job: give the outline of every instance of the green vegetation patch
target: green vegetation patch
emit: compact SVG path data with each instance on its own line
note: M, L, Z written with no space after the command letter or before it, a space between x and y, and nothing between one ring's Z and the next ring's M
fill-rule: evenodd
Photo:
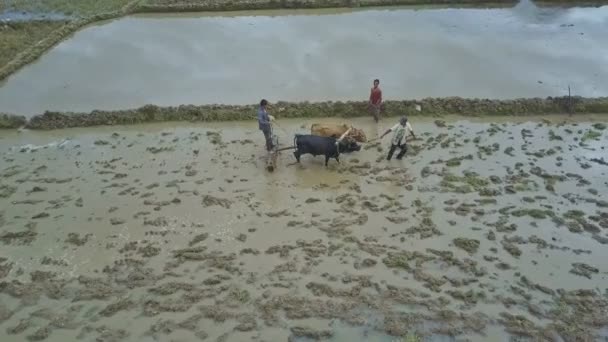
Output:
M5 114L0 114L0 129L14 128L18 128L24 126L27 122L25 117Z
M61 13L74 16L85 17L107 12L115 11L120 9L133 0L4 0L4 5L5 9L16 11L22 11L38 13Z
M464 176L457 176L453 174L449 173L445 174L440 184L443 188L451 192L466 193L477 191L488 191L484 188L491 184L489 179L480 177L477 173L473 172L464 172Z
M31 22L15 22L4 26L0 26L0 55L0 67L2 67L14 58L22 51L35 44L44 38L54 30L62 26L67 22L63 21L33 21Z
M582 142L584 142L588 140L598 140L602 135L602 133L594 130L587 130L581 139Z
M554 212L550 210L536 209L530 209L522 208L524 209L520 209L512 211L511 210L511 215L518 217L527 216L529 216L536 219L545 219L549 217L553 217L555 216Z

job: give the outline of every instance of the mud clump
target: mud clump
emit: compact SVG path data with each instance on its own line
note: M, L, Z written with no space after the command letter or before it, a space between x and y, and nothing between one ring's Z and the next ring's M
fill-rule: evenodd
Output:
M148 244L147 246L141 247L136 252L144 257L149 258L160 254L161 250L161 248L153 246L152 244Z
M7 263L1 259L0 260L0 279L4 278L9 274L13 267L13 263Z
M511 215L518 217L527 216L529 216L535 219L545 219L549 217L554 217L555 215L552 210L532 209L518 209L520 210L515 210L511 212Z
M101 146L109 145L111 143L105 140L96 140L94 143L94 145Z
M518 258L522 253L520 249L513 243L503 240L501 243L504 249L512 255L513 257Z
M446 127L447 125L445 121L443 120L435 120L434 122L437 127L442 128Z
M521 315L512 315L503 311L500 316L499 322L505 326L505 330L510 333L515 335L528 337L532 337L537 336L540 329L533 323L525 317Z
M454 245L466 251L470 254L472 254L476 253L480 245L480 241L479 240L464 238L457 238L453 240Z
M10 318L13 314L9 309L2 304L0 304L0 323L2 323Z
M360 262L355 264L355 268L358 269L369 268L374 267L377 263L377 261L369 258L366 258Z
M597 241L601 244L608 244L608 238L597 234L594 234L592 237L593 239Z
M462 301L469 305L473 305L477 303L477 302L486 298L486 294L482 291L475 291L471 290L464 292L457 290L449 290L445 292L447 293L455 299Z
M17 187L6 185L0 185L0 198L8 198L12 196L17 190Z
M592 266L588 265L584 263L573 263L572 266L572 270L571 268L570 273L585 277L589 279L591 279L593 274L595 274L600 273L598 269Z
M309 327L299 326L290 328L292 336L299 338L305 338L317 341L330 338L333 336L333 332L330 330L316 330ZM293 341L291 338L288 340Z
M34 186L31 190L28 191L28 195L29 194L37 192L46 192L47 190L47 188L45 187ZM2 197L1 195L0 197Z
M202 233L193 237L193 239L189 242L189 246L191 247L200 242L204 241L208 238L209 234L207 233Z
M20 334L26 330L30 327L31 327L31 321L27 319L21 319L17 325L10 327L8 327L6 331L8 335L13 335Z
M37 214L33 216L32 215L32 219L38 219L50 217L50 214L46 213L47 212L44 212Z
M257 323L255 317L252 315L244 315L246 316L242 317L238 320L239 324L235 326L234 330L244 332L246 332L254 330L257 328Z
M114 303L110 304L100 311L99 314L105 317L110 317L117 313L117 312L127 310L133 309L136 305L134 302L128 299L122 299Z
M32 342L45 340L50 335L51 331L52 330L48 327L41 327L32 334L27 336L27 340Z
M222 144L222 138L220 132L208 131L206 134L209 140L212 144L217 145Z
M168 225L168 222L165 217L157 217L156 219L152 220L144 219L144 226L164 227Z
M120 225L125 223L126 221L124 219L116 218L111 218L110 221L111 225Z
M92 234L87 234L81 238L79 233L69 233L67 238L64 242L69 243L78 246L82 246L87 243Z
M204 195L202 200L202 204L204 207L215 206L219 206L228 209L232 206L232 201L225 199L220 198L209 195Z
M174 152L175 149L172 147L148 147L146 150L151 153L156 154L163 152Z
M37 232L30 230L25 231L15 232L7 232L0 235L0 240L5 244L11 244L16 243L25 245L29 244L37 238Z

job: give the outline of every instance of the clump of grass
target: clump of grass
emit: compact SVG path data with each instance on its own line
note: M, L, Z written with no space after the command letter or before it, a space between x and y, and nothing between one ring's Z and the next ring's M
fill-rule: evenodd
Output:
M233 300L241 303L245 303L249 302L250 298L250 293L246 290L242 290L237 288L233 288L228 294L229 298Z
M563 138L555 133L553 130L550 130L549 133L549 140L552 141L554 140L563 141Z
M466 251L471 254L472 254L476 253L480 245L480 241L475 239L461 238L457 238L453 240L454 245Z
M451 167L459 166L461 165L461 161L458 159L454 158L452 159L451 159L446 162L446 166Z
M607 127L607 125L603 123L596 123L592 125L593 127L594 128L598 130L605 130Z
M563 216L568 219L579 219L585 216L585 214L583 211L579 210L568 210Z
M601 134L603 133L596 131L592 130L588 130L583 136L581 139L582 142L584 142L588 140L596 140L603 135Z
M476 172L465 172L463 176L459 176L449 173L445 174L440 184L445 190L456 193L469 193L477 190L483 196L495 196L501 193L500 191L487 188L491 182L486 178L480 177Z
M220 133L212 131L207 131L206 134L212 144L217 145L222 143L222 138Z
M555 215L552 210L532 209L521 209L510 212L512 213L510 214L517 217L528 216L529 216L536 219L544 219L548 217L554 217Z
M401 268L406 270L410 270L409 261L411 257L409 253L388 253L388 256L383 259L382 261L387 267L392 268Z

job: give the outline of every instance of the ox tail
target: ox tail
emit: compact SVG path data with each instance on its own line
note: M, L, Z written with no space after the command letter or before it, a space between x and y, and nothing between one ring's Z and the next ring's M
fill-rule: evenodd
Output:
M299 134L295 134L294 139L294 143L293 148L296 149L298 148L298 143L297 145L298 137L300 136Z

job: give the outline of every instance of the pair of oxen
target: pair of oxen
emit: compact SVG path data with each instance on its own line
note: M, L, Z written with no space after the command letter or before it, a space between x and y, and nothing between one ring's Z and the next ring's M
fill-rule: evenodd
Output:
M325 166L327 166L329 159L334 158L339 164L339 157L341 153L348 153L360 151L361 147L359 143L366 142L366 137L363 131L344 124L313 124L311 127L311 135L306 135L296 134L294 138L294 156L299 163L301 155L309 154L316 156L322 155L325 156Z

